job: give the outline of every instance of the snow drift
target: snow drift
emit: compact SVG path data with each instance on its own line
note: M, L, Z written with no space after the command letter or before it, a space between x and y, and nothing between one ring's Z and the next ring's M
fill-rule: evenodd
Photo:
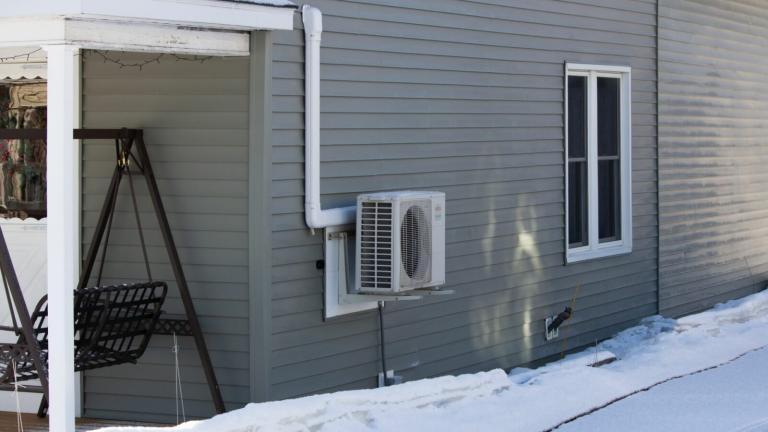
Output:
M102 432L145 432L178 431L200 432L329 431L353 432L364 431L420 431L425 430L458 431L476 430L491 431L540 431L547 430L658 383L724 364L746 353L768 345L768 292L764 291L741 300L725 303L709 311L676 320L656 316L644 320L637 326L624 331L597 346L535 370L516 368L508 376L500 370L455 377L443 377L417 381L383 389L340 392L291 400L249 405L244 408L203 421L189 422L173 428L105 428ZM599 367L588 366L613 356L618 360Z

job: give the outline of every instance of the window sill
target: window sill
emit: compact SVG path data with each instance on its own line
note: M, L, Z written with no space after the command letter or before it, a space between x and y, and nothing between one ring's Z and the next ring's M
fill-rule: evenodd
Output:
M628 254L632 252L632 248L631 245L618 245L616 246L612 246L593 249L572 252L568 251L566 254L566 264L571 264L591 260Z

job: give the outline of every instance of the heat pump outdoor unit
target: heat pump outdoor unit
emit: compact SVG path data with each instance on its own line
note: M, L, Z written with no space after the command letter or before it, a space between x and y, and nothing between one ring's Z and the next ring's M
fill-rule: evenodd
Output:
M377 294L389 294L438 286L445 284L445 194L441 192L402 191L358 195L357 205L356 264L356 290L362 293Z

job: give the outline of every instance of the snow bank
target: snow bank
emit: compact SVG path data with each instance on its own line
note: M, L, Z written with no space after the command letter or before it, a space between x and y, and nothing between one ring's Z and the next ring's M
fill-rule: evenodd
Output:
M214 417L206 421L191 422L172 428L105 428L102 432L140 431L144 432L167 431L212 432L254 432L261 431L290 432L328 430L337 430L334 425L343 424L359 425L363 428L344 429L340 430L367 430L366 426L374 426L378 416L396 415L403 411L437 411L451 407L463 401L477 401L497 395L509 388L510 383L505 373L500 370L455 377L451 376L415 381L381 389L349 391L313 396L291 400L248 405L242 409Z
M768 291L721 305L709 311L677 320L651 317L597 346L535 370L515 368L508 378L501 370L469 375L422 380L384 389L343 392L285 401L249 405L245 408L204 421L187 423L170 429L144 428L106 428L101 432L123 432L188 431L192 432L327 431L355 432L362 431L421 431L425 430L456 431L478 430L487 431L542 431L657 383L725 363L745 353L768 345ZM618 360L598 368L589 365L613 356Z

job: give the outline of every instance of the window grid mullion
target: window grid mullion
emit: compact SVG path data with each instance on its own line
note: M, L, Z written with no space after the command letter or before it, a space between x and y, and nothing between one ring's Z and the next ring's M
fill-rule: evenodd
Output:
M589 233L588 238L588 248L591 250L595 249L599 243L599 231L598 210L599 205L598 184L598 176L597 121L597 73L591 72L588 79L588 102L587 106L588 114L588 165L587 169L588 185L588 209L587 209Z

